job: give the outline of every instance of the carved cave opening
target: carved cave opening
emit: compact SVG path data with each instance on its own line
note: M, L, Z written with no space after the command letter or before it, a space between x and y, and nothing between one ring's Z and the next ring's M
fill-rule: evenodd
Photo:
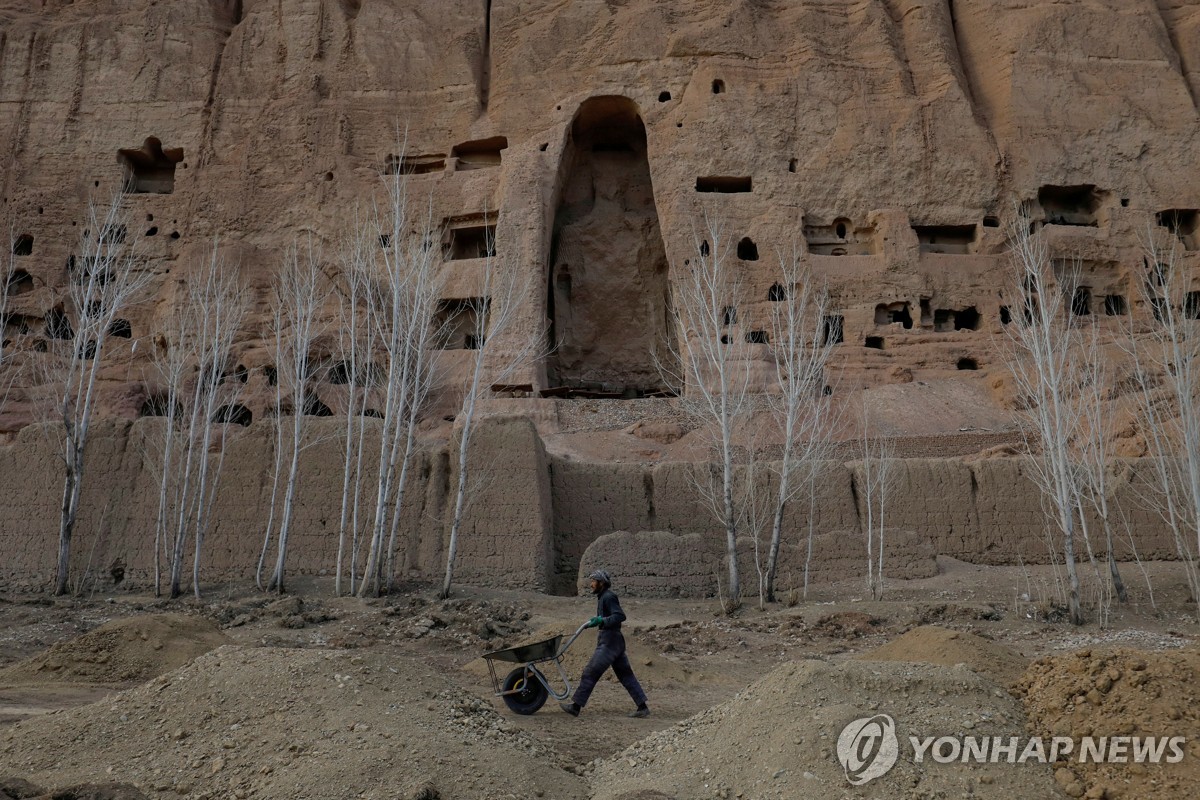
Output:
M1042 208L1045 225L1055 225L1097 227L1099 222L1099 214L1109 193L1098 190L1095 185L1088 185L1065 186L1043 185L1038 192L1038 203Z
M549 336L555 350L547 361L547 376L551 388L596 392L627 398L667 392L658 363L673 367L669 272L648 163L646 130L636 105L624 97L592 97L582 104L573 123L561 170L562 182L555 216L548 269L547 310L551 322Z
M496 256L496 221L481 215L473 215L469 217L452 219L446 222L445 250L447 260L462 260L492 257ZM387 244L390 246L390 237Z
M839 344L844 342L844 317L841 315L829 315L822 318L822 338L824 344Z
M119 157L127 172L125 186L125 191L129 193L173 193L176 165L183 160L184 152L182 148L163 148L161 141L155 137L147 137L141 147L118 150Z
M305 393L302 405L302 414L307 416L324 417L333 417L333 410L326 404L314 393Z
M156 392L147 395L139 409L138 416L142 418L151 417L164 417L171 416L171 410L168 393L164 392ZM175 403L174 416L178 417L181 412L180 404Z
M696 192L707 193L747 193L752 192L752 178L747 176L706 176L696 178Z
M849 218L839 217L829 224L808 223L804 225L803 230L808 250L811 254L829 256L868 255L873 253L875 232L873 226L858 228Z
M482 348L483 343L479 335L480 324L486 317L489 301L482 297L444 299L439 301L434 323L437 331L436 339L440 348L448 350L461 349L473 350Z
M981 317L975 306L959 309L935 309L933 317L934 331L939 332L944 332L966 330L977 330L980 325Z
M224 385L229 382L236 382L243 385L248 384L249 374L248 369L242 364L237 364L231 372L224 372L218 381L218 385Z
M75 337L74 330L68 318L60 306L47 312L45 316L45 333L48 338L59 340L69 340Z
M6 341L10 341L11 337L16 336L25 336L30 334L38 321L37 318L22 314L8 313L3 316L0 320L3 324L3 334Z
M759 257L757 245L748 237L743 237L738 243L736 250L737 258L744 261L757 261Z
M215 411L211 422L215 424L231 424L243 427L247 427L251 424L253 419L252 412L245 406L241 404L231 404L222 406Z
M1182 308L1183 313L1185 317L1190 320L1196 320L1200 319L1200 291L1190 291L1185 295Z
M383 171L384 175L420 175L444 171L446 157L445 153L430 153L432 154L404 155L388 154L385 159L385 163Z
M6 289L8 296L15 296L32 292L34 288L34 282L32 276L26 271L22 269L17 269L12 272L9 277Z
M1091 291L1089 287L1083 286L1076 287L1070 300L1070 311L1072 316L1089 316L1091 313Z
M1128 313L1125 295L1115 294L1104 296L1104 312L1106 316L1123 316Z
M972 225L933 225L929 226L913 226L918 238L920 252L925 253L948 254L969 254L976 237L976 227Z
M502 151L508 148L508 139L502 135L485 139L466 142L453 147L451 153L455 160L455 171L461 171L500 166L502 161Z
M913 328L913 321L910 311L910 304L906 302L896 302L888 304L876 304L874 315L874 321L876 325L901 324L905 330Z
M1184 246L1185 250L1192 251L1200 249L1200 211L1193 209L1169 209L1156 213L1156 221L1158 225L1166 228L1179 239Z

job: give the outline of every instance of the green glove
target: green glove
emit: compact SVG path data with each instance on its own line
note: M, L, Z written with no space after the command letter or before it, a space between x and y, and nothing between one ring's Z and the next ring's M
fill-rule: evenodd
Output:
M588 627L599 627L603 622L603 618L600 616L596 616L591 618L587 624Z

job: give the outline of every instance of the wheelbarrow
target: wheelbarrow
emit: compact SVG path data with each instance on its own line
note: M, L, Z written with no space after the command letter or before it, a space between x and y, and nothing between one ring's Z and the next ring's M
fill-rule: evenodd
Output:
M542 707L550 695L558 701L566 700L572 691L570 682L562 666L564 655L578 637L589 625L585 622L562 644L565 634L560 634L546 640L491 652L482 655L487 663L495 694L501 697L510 710L520 715L532 715ZM562 692L557 691L540 667L554 663L564 687ZM511 670L501 683L496 670L496 662L513 663L522 665Z

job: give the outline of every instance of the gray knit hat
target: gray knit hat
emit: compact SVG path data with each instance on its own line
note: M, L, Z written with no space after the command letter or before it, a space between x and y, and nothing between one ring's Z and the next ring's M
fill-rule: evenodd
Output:
M598 569L593 571L588 575L588 579L594 579L603 583L608 587L612 587L612 582L611 577L607 571Z

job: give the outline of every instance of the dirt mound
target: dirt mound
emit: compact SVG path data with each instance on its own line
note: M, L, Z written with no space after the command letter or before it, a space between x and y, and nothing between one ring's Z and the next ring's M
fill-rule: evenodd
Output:
M178 614L138 615L108 623L78 637L53 645L45 652L0 671L0 685L16 685L42 683L81 683L115 685L129 685L145 681L186 664L201 655L231 641L212 623L203 618Z
M1028 664L1027 660L1010 648L967 632L961 632L931 625L914 629L880 647L857 656L860 660L913 662L953 666L963 663L976 672L989 678L1001 686L1011 686L1020 676Z
M130 785L119 783L103 783L99 784L84 784L58 789L48 793L39 795L33 800L147 800L147 795Z
M265 618L273 618L279 627L291 629L298 629L313 625L318 625L338 619L336 615L325 609L320 602L312 598L304 598L292 595L275 600L259 597L243 600L238 603L220 604L210 610L211 616L224 628L240 627Z
M0 800L146 800L146 795L130 785L110 782L95 784L84 784L62 788L48 792L29 782L21 779L7 776L0 776Z
M751 797L761 800L855 796L898 798L973 796L979 798L1054 797L1054 779L1046 765L1024 764L1020 770L1006 764L914 763L906 738L969 732L981 735L1017 735L1024 727L1024 717L1016 700L992 682L968 670L921 664L849 661L834 665L819 661L802 661L784 665L726 702L645 739L613 757L594 764L591 778L596 800L615 800L622 797L707 798ZM848 784L835 748L840 732L851 720L883 713L895 718L902 756L887 774L856 790Z
M442 641L447 644L478 649L500 649L517 643L529 634L529 612L519 604L460 598L437 601L417 595L409 595L390 602L384 613L402 636L413 639L427 638Z
M857 638L877 633L880 626L884 624L884 620L861 612L851 611L835 613L821 617L812 628L819 635L832 636L842 638Z
M1040 659L1031 665L1016 685L1029 717L1031 732L1045 736L1186 736L1185 758L1177 764L1080 764L1075 761L1062 763L1056 775L1067 795L1129 800L1172 800L1200 795L1200 649L1155 652L1124 648L1107 651L1082 650L1070 654Z
M440 670L419 659L364 651L228 647L207 653L181 669L91 705L14 724L0 733L0 763L36 784L94 781L112 767L112 777L148 793L239 798L388 798L533 798L540 794L562 800L581 800L587 796L585 780L557 766L558 756L494 711L489 703L454 687Z

